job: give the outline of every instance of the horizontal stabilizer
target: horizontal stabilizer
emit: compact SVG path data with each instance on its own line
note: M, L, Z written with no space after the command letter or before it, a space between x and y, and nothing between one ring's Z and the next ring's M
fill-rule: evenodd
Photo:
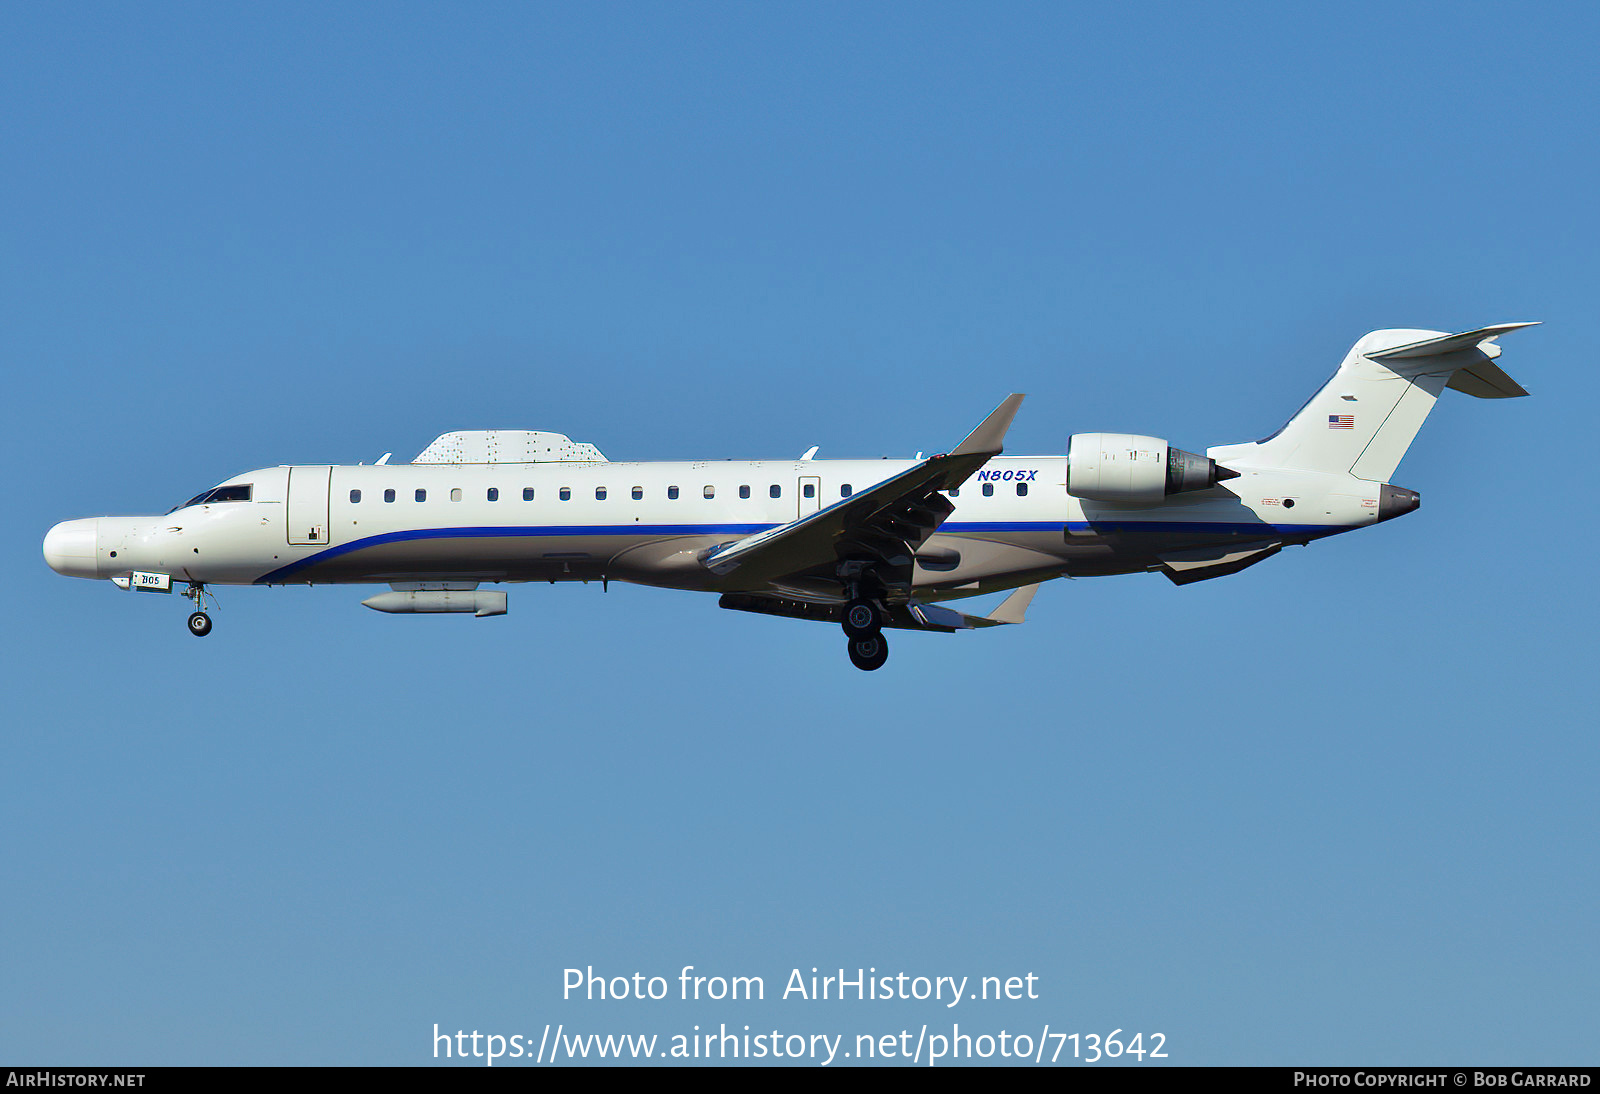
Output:
M1493 362L1485 361L1478 364L1461 368L1452 375L1447 387L1479 398L1502 398L1528 396L1528 392Z
M1495 325L1464 333L1443 336L1412 343L1368 355L1373 360L1387 361L1431 357L1479 347L1481 343L1492 340L1506 333L1538 324L1536 321Z

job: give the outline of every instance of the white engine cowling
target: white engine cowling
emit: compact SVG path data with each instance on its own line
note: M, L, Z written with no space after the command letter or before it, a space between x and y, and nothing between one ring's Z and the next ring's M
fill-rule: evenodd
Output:
M1138 435L1101 433L1073 434L1069 443L1068 455L1067 492L1077 498L1132 503L1155 503L1172 494L1212 488L1217 482L1237 477L1237 473L1219 466L1210 458L1171 447L1162 439Z

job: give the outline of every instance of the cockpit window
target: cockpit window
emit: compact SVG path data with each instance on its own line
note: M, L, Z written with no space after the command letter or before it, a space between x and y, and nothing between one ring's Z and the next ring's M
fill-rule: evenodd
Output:
M169 513L197 505L227 502L251 502L253 484L231 484L218 487L198 495L169 511Z

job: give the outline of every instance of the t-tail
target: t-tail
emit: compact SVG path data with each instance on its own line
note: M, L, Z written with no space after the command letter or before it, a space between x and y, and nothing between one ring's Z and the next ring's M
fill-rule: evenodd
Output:
M1281 429L1261 441L1208 448L1207 455L1225 466L1348 474L1370 482L1387 483L1440 394L1447 387L1480 398L1508 398L1529 394L1493 362L1502 352L1494 340L1505 334L1537 323L1507 323L1458 334L1422 330L1392 329L1370 332L1354 345L1333 377Z

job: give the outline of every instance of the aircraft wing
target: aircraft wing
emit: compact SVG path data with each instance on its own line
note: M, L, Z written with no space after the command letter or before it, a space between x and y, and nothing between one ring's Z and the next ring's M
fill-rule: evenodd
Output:
M891 607L882 625L886 628L950 632L969 629L1019 624L1025 621L1025 613L1040 585L1034 584L1016 590L989 615L971 615L938 605L911 601ZM727 609L833 623L841 622L844 607L838 603L826 604L769 593L730 592L722 595L718 606Z
M1003 451L1002 441L1024 397L1013 393L950 453L936 455L879 484L801 518L712 549L700 561L713 572L723 576L738 570L742 579L773 580L820 567L834 568L840 561L857 560L908 573L915 553L955 508L939 491L955 488L992 457Z

